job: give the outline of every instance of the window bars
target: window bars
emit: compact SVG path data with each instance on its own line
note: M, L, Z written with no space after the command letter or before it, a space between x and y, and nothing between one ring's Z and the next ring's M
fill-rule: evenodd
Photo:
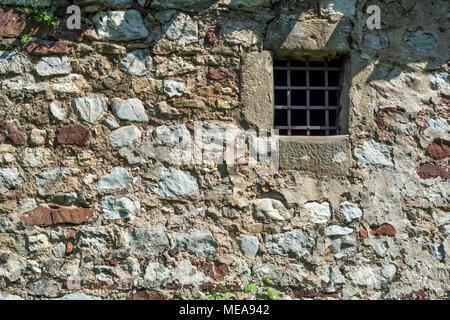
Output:
M274 60L274 93L275 99L274 122L274 128L279 130L279 135L327 135L336 135L339 131L340 96L342 77L342 59L325 60L320 62L308 60L304 61L287 59L289 60Z

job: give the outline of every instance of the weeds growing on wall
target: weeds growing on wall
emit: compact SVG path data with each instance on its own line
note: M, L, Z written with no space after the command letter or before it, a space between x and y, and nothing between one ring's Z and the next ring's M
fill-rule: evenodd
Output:
M44 23L48 25L53 26L53 30L54 32L61 22L57 18L53 17L53 13L56 9L53 7L46 8L39 5L39 0L30 0L30 5L25 7L24 9L27 14L32 14L35 20L38 22ZM31 38L31 34L23 34L21 37L21 42L24 43L28 42Z
M274 289L270 287L271 283L269 276L263 274L263 286L259 286L254 283L249 283L242 289L243 293L250 293L253 295L253 299L258 300L263 300L267 297L272 300L276 300L280 298L278 293ZM213 292L210 298L209 296L209 300L232 300L231 294L227 294L221 295Z

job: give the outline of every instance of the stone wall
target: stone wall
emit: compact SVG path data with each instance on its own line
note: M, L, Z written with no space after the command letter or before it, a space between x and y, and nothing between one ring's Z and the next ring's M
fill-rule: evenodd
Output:
M449 292L450 219L449 210L449 64L448 1L410 0L322 0L318 1L254 0L118 0L40 1L42 5L53 4L61 23L55 32L23 12L23 0L2 0L0 18L0 298L49 299L59 298L144 299L206 299L213 293L247 299L252 295L241 290L248 283L260 284L266 275L282 299L447 299ZM342 54L347 57L341 119L348 135L326 138L290 138L280 142L281 169L266 175L258 165L205 162L194 164L180 161L184 155L175 152L176 146L192 141L196 120L221 130L234 129L271 128L273 101L271 63L273 55L302 57L307 54L315 59ZM65 27L66 7L74 3L82 8L82 30L69 30ZM374 4L381 8L381 30L367 29L367 6ZM20 35L30 32L31 40L22 45Z

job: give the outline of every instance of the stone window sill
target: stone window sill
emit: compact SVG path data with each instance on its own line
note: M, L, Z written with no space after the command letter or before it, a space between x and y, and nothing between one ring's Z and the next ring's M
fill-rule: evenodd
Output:
M347 175L351 166L352 158L351 146L348 135L337 135L333 136L278 136L279 142L280 169L293 170L299 170L309 174L322 176L326 175L330 176L342 176Z

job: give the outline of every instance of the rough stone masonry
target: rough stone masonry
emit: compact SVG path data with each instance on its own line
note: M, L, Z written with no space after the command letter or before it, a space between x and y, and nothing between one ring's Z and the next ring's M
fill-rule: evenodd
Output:
M0 11L0 299L206 299L214 293L245 299L252 297L241 289L250 282L262 286L262 278L268 276L281 299L449 299L450 226L449 189L450 122L448 1L410 0L195 0L149 1L115 0L41 1L42 6L53 5L61 23L55 31L25 13L23 0L2 0ZM194 120L221 129L272 129L273 105L272 58L294 57L299 59L307 55L312 59L339 56L346 58L341 100L342 135L326 137L290 137L279 141L280 170L264 175L258 165L205 162L201 164L184 163L174 149L191 141L195 133ZM82 13L82 30L68 30L64 22L69 4L80 5ZM367 29L367 6L376 4L381 10L381 29ZM21 35L30 34L32 39L22 44Z

